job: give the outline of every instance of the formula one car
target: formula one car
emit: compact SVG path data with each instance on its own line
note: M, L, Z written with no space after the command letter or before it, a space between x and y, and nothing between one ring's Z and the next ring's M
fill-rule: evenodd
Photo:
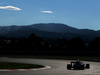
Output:
M75 61L77 62L71 62L71 64L68 64L67 67L68 70L74 69L75 70L80 70L89 69L90 68L90 64L85 64L79 60Z

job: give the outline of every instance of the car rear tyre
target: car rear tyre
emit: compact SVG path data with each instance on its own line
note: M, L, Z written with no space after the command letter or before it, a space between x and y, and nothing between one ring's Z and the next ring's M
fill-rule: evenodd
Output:
M72 68L71 64L68 64L67 67L68 70L71 70L71 66Z
M86 64L86 68L89 69L90 67L90 65L88 64Z

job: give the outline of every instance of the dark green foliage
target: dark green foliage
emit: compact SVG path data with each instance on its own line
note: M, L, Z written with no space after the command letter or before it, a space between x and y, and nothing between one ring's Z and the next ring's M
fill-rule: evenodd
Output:
M86 48L85 44L82 39L78 37L79 38L73 38L73 39L69 41L68 45L68 49L71 50L77 50L81 51L84 50L82 51L86 50Z
M100 51L100 38L95 38L89 45L89 50L96 51Z
M65 51L68 50L68 41L64 38L60 39L58 39L56 44L57 44L58 51L59 50Z
M23 51L21 52L26 51L50 51L48 52L53 51L59 52L60 51L68 53L66 52L71 51L75 51L73 52L70 52L74 54L74 53L75 52L77 51L82 53L82 52L86 53L84 52L88 53L90 51L99 51L100 49L100 38L98 38L94 39L91 43L87 43L85 42L79 37L68 40L64 38L56 39L57 40L52 39L52 41L50 38L45 40L44 39L39 37L32 33L29 37L25 38L6 38L0 39L0 51L6 51L4 52L9 51Z
M40 68L45 66L33 64L29 64L17 63L4 62L0 62L0 69L25 69L36 68Z

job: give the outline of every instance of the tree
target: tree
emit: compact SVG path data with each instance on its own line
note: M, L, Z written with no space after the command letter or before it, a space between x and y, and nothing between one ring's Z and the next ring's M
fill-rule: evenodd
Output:
M68 46L69 51L70 50L75 50L73 51L77 50L82 51L82 50L86 50L86 48L85 44L81 38L79 37L77 38L73 38L73 39L69 41Z
M100 51L100 38L95 38L89 45L89 50L92 51Z
M60 39L57 40L58 49L62 51L66 51L68 46L68 41L64 38Z
M40 49L42 45L41 42L42 44L42 38L41 38L37 36L33 33L29 36L29 41L30 49L35 50L40 50Z

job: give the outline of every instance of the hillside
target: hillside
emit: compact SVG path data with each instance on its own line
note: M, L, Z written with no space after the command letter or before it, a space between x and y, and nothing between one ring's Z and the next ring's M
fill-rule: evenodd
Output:
M31 25L32 27L43 31L54 32L60 33L64 33L69 32L70 33L77 32L79 30L76 28L74 28L64 24L56 23L44 23L46 24L42 23L40 24L35 24Z
M70 39L76 37L80 37L85 40L91 40L95 38L96 37L100 37L100 31L96 31L87 29L79 29L72 27L69 26L64 24L56 23L43 23L39 24L27 25L26 26L22 25L24 26L15 26L17 25L9 26L0 26L0 37L27 37L32 33L33 33L40 37L47 38L65 38Z

